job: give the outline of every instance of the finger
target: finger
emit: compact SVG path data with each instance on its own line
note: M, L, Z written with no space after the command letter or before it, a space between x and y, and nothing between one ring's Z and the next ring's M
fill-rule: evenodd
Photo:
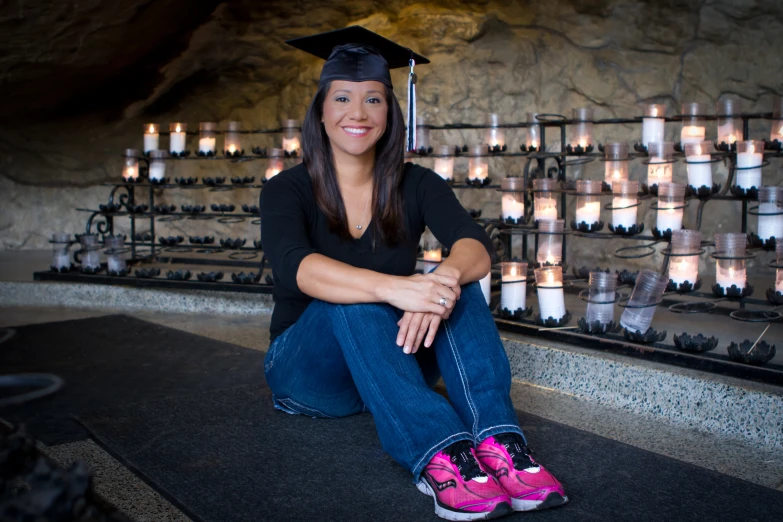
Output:
M405 312L398 323L399 327L400 326L397 337L396 342L397 346L403 346L404 341L407 333L408 325L410 321L411 315L409 312Z
M417 332L415 340L413 347L413 353L415 353L421 345L427 332L431 321L430 314L427 314L423 319L421 324Z
M413 345L415 338L424 316L424 314L420 313L414 313L409 324L405 339L403 352L407 354L412 353L413 349Z
M458 285L450 288L455 292L456 296L456 300L459 300L461 296L461 286Z
M444 275L436 273L432 273L431 275L434 275L437 282L441 284L450 287L460 286L459 285L458 279L452 276Z
M430 347L434 341L441 319L439 316L433 315L430 321L427 335L424 341L424 346L428 348Z
M441 298L444 298L452 304L456 301L457 295L451 288L445 287L439 287L436 292L436 301L440 301Z

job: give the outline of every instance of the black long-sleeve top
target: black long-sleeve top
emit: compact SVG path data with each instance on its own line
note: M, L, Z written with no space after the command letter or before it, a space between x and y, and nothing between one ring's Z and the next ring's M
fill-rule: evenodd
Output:
M272 267L274 279L273 297L275 304L270 327L271 341L279 336L300 317L313 298L300 291L296 281L297 272L303 259L310 254L317 253L352 266L391 275L408 276L414 273L417 255L417 246L426 225L443 246L450 248L458 239L473 238L484 244L490 256L495 257L492 243L484 229L470 217L446 182L432 170L406 162L401 186L407 238L393 247L378 240L373 251L372 242L373 227L368 226L366 231L359 239L345 240L329 230L328 220L316 203L309 173L303 163L282 172L267 182L260 194L261 230L263 250Z

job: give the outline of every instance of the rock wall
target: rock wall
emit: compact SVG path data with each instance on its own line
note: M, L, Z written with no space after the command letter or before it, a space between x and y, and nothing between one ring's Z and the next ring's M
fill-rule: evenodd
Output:
M0 45L0 108L6 121L0 130L0 244L4 249L43 248L52 231L82 232L86 216L73 207L93 208L106 201L110 188L101 184L119 178L122 149L141 146L143 123L185 121L195 130L199 121L241 121L246 128L275 128L283 118L302 118L315 90L321 62L285 45L282 40L359 23L428 56L433 64L417 67L419 113L432 124L485 122L489 112L501 113L507 122L524 121L526 111L569 114L572 107L595 107L597 119L640 115L639 103L665 102L673 115L683 101L715 102L726 95L741 98L745 111L768 112L772 95L783 93L783 2L776 0L580 0L463 2L454 0L368 2L347 0L296 1L188 1L97 0L57 5L37 0L0 5L0 28L6 37ZM235 164L217 161L178 161L171 176L262 175L264 160ZM736 203L709 203L704 218L704 233L739 230ZM467 207L482 208L486 215L499 215L499 197L496 191L462 191L460 195ZM599 142L640 140L640 126L598 126L595 136ZM572 244L573 254L589 263L617 264L611 253L619 244L596 250L584 242ZM434 145L480 143L482 131L432 131ZM255 203L257 192L194 193L207 202ZM492 178L521 172L523 160L509 158L492 160ZM596 162L569 171L569 177L602 178L602 163ZM276 146L276 135L245 135L245 148ZM258 234L256 226L226 231L200 223L199 232ZM765 169L765 183L781 183L779 159ZM406 73L394 72L395 91L404 105ZM753 138L766 137L770 122L759 120L750 127ZM513 150L524 140L524 131L506 133ZM644 179L643 166L634 161L631 179ZM679 125L667 124L668 139L675 140ZM685 179L684 163L675 165L675 178ZM458 159L457 172L465 173L466 162ZM716 179L725 182L725 169L718 168ZM647 227L654 223L654 214L646 212Z

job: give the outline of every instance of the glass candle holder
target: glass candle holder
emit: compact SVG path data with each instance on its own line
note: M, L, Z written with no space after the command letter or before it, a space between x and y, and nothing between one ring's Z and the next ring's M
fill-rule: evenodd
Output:
M580 147L584 149L593 145L593 125L594 113L593 109L587 108L574 108L572 112L571 138L570 143L573 148Z
M142 155L138 149L126 149L124 155L124 165L122 175L123 180L131 182L138 180L139 174L139 157Z
M735 286L740 289L744 288L747 282L746 269L746 261L744 258L746 251L747 239L745 233L725 233L723 234L715 234L715 251L717 255L732 258L730 259L716 259L716 283L725 290Z
M681 142L683 146L687 143L693 143L705 141L706 135L706 120L709 110L707 104L697 103L686 103L682 105L682 117Z
M564 224L564 220L554 219L556 220L543 220L538 223L538 247L536 259L540 266L549 265L559 265L562 261L562 255Z
M776 268L776 279L775 288L776 292L783 293L783 268ZM779 267L783 267L783 241L776 242L776 263Z
M558 219L558 210L556 193L552 192L558 188L558 184L557 180L549 178L539 178L533 180L534 198L534 217L535 221L548 220L554 220Z
M434 169L436 173L446 180L453 180L454 160L451 148L447 145L437 146L435 151L436 155L434 165Z
M602 192L602 182L599 180L581 180L576 180L576 194L577 192L575 219L577 224L584 223L591 225L600 221L601 206L600 195Z
M642 132L642 139L641 143L645 145L652 142L663 142L665 139L665 129L666 105L660 104L646 104L644 110Z
M117 235L113 236L105 236L104 245L106 248L105 253L107 257L107 270L110 275L124 275L127 271L127 264L125 258L123 257L125 236L121 235Z
M504 129L499 127L502 123L502 118L499 114L491 113L488 119L489 126L486 131L485 141L488 147L493 148L497 147L502 148L505 144L505 140Z
M217 123L213 122L201 122L199 125L199 146L198 150L199 154L208 155L214 155L216 150Z
M70 241L71 236L67 233L54 233L52 236L52 258L51 269L61 272L65 272L70 271L72 266L69 253Z
M628 162L629 151L629 147L628 143L614 142L605 144L605 181L611 188L614 182L623 181L628 179L629 161Z
M684 145L684 149L686 157L686 162L688 181L689 186L697 190L702 187L706 187L711 189L713 185L711 156L709 152L713 145L710 141L703 141L698 143L689 143Z
M438 241L434 239L429 240L424 242L422 247L423 253L423 257L422 255L424 261L434 262L438 263L442 261L442 249L441 245Z
M588 300L585 317L588 323L593 323L597 321L604 325L608 324L614 320L614 301L616 297L617 277L615 273L597 272L590 272L589 278Z
M762 183L762 169L764 145L762 141L755 140L737 141L736 183L736 187L748 190L753 187L761 187Z
M486 148L480 145L476 145L471 148L468 166L469 171L468 174L468 179L472 181L478 180L482 181L488 178L489 175L488 170L488 161L486 157L481 157L486 154Z
M684 205L685 185L674 183L661 183L658 187L658 204L656 228L661 232L669 230L680 230L682 227L684 211Z
M525 213L525 195L524 178L509 177L501 180L501 186L502 196L501 201L502 215L502 219L506 222L514 224L520 224L524 223Z
M159 124L153 123L144 124L143 145L143 150L145 154L150 152L150 151L159 149L159 134L160 128Z
M649 160L647 183L648 187L656 186L661 183L672 182L674 145L672 142L651 142L647 144Z
M614 228L621 226L628 230L637 225L638 181L630 181L626 180L617 182L612 185L613 189L612 212L612 224Z
M298 120L292 119L287 119L282 121L282 150L283 150L290 155L298 153L301 148L301 127Z
M479 280L480 287L484 296L486 302L489 307L491 300L491 271L485 276Z
M739 117L742 113L741 102L739 99L731 98L727 98L717 102L717 116L718 134L717 143L722 144L731 145L737 141L741 140L743 135L742 129L743 129L742 119Z
M171 154L180 154L186 150L186 141L187 123L170 123L169 128L170 132L169 137L169 150Z
M284 168L284 161L285 153L283 149L279 148L272 148L269 152L266 172L265 173L265 180L268 180L280 173Z
M527 274L528 264L524 262L509 261L511 262L501 262L501 293L500 310L507 309L510 313L520 309L526 310L526 294Z
M678 286L686 282L695 285L698 280L699 254L701 247L701 232L693 230L675 230L672 232L671 247L671 254L673 254L669 259L668 276L670 281Z
M779 96L775 96L772 105L772 115L770 137L770 141L778 141L779 143L783 143L783 99Z
M149 181L160 181L165 178L166 170L166 163L165 159L168 157L168 153L164 150L155 150L150 153L149 175L148 173Z
M233 155L242 152L241 139L241 122L232 121L227 123L224 135L224 144L223 151L225 155Z
M535 275L539 305L540 315L543 320L550 318L560 320L566 315L566 311L564 299L562 266L551 266L539 268L534 271Z
M620 324L630 331L637 331L644 334L649 328L657 306L655 306L661 299L668 284L668 277L648 269L641 269L639 273L626 307L621 316Z
M431 144L430 139L430 126L426 124L426 120L422 117L417 117L416 122L416 146L417 150L425 149L423 151L427 151Z
M527 128L526 145L528 149L544 150L544 148L541 139L541 129L540 124L537 119L538 113L528 112L527 117L528 126Z
M758 198L759 202L758 213L758 222L757 235L762 241L766 241L773 237L780 240L775 243L783 243L783 187L779 186L763 186L759 189Z
M97 271L101 268L98 236L94 234L84 234L79 238L81 247L80 254L81 271L89 271L93 272Z

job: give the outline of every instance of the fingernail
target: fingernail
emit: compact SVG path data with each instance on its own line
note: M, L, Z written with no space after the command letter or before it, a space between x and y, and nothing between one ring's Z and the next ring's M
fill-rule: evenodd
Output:
M405 346L404 349L404 353L409 354L411 350L410 346Z

